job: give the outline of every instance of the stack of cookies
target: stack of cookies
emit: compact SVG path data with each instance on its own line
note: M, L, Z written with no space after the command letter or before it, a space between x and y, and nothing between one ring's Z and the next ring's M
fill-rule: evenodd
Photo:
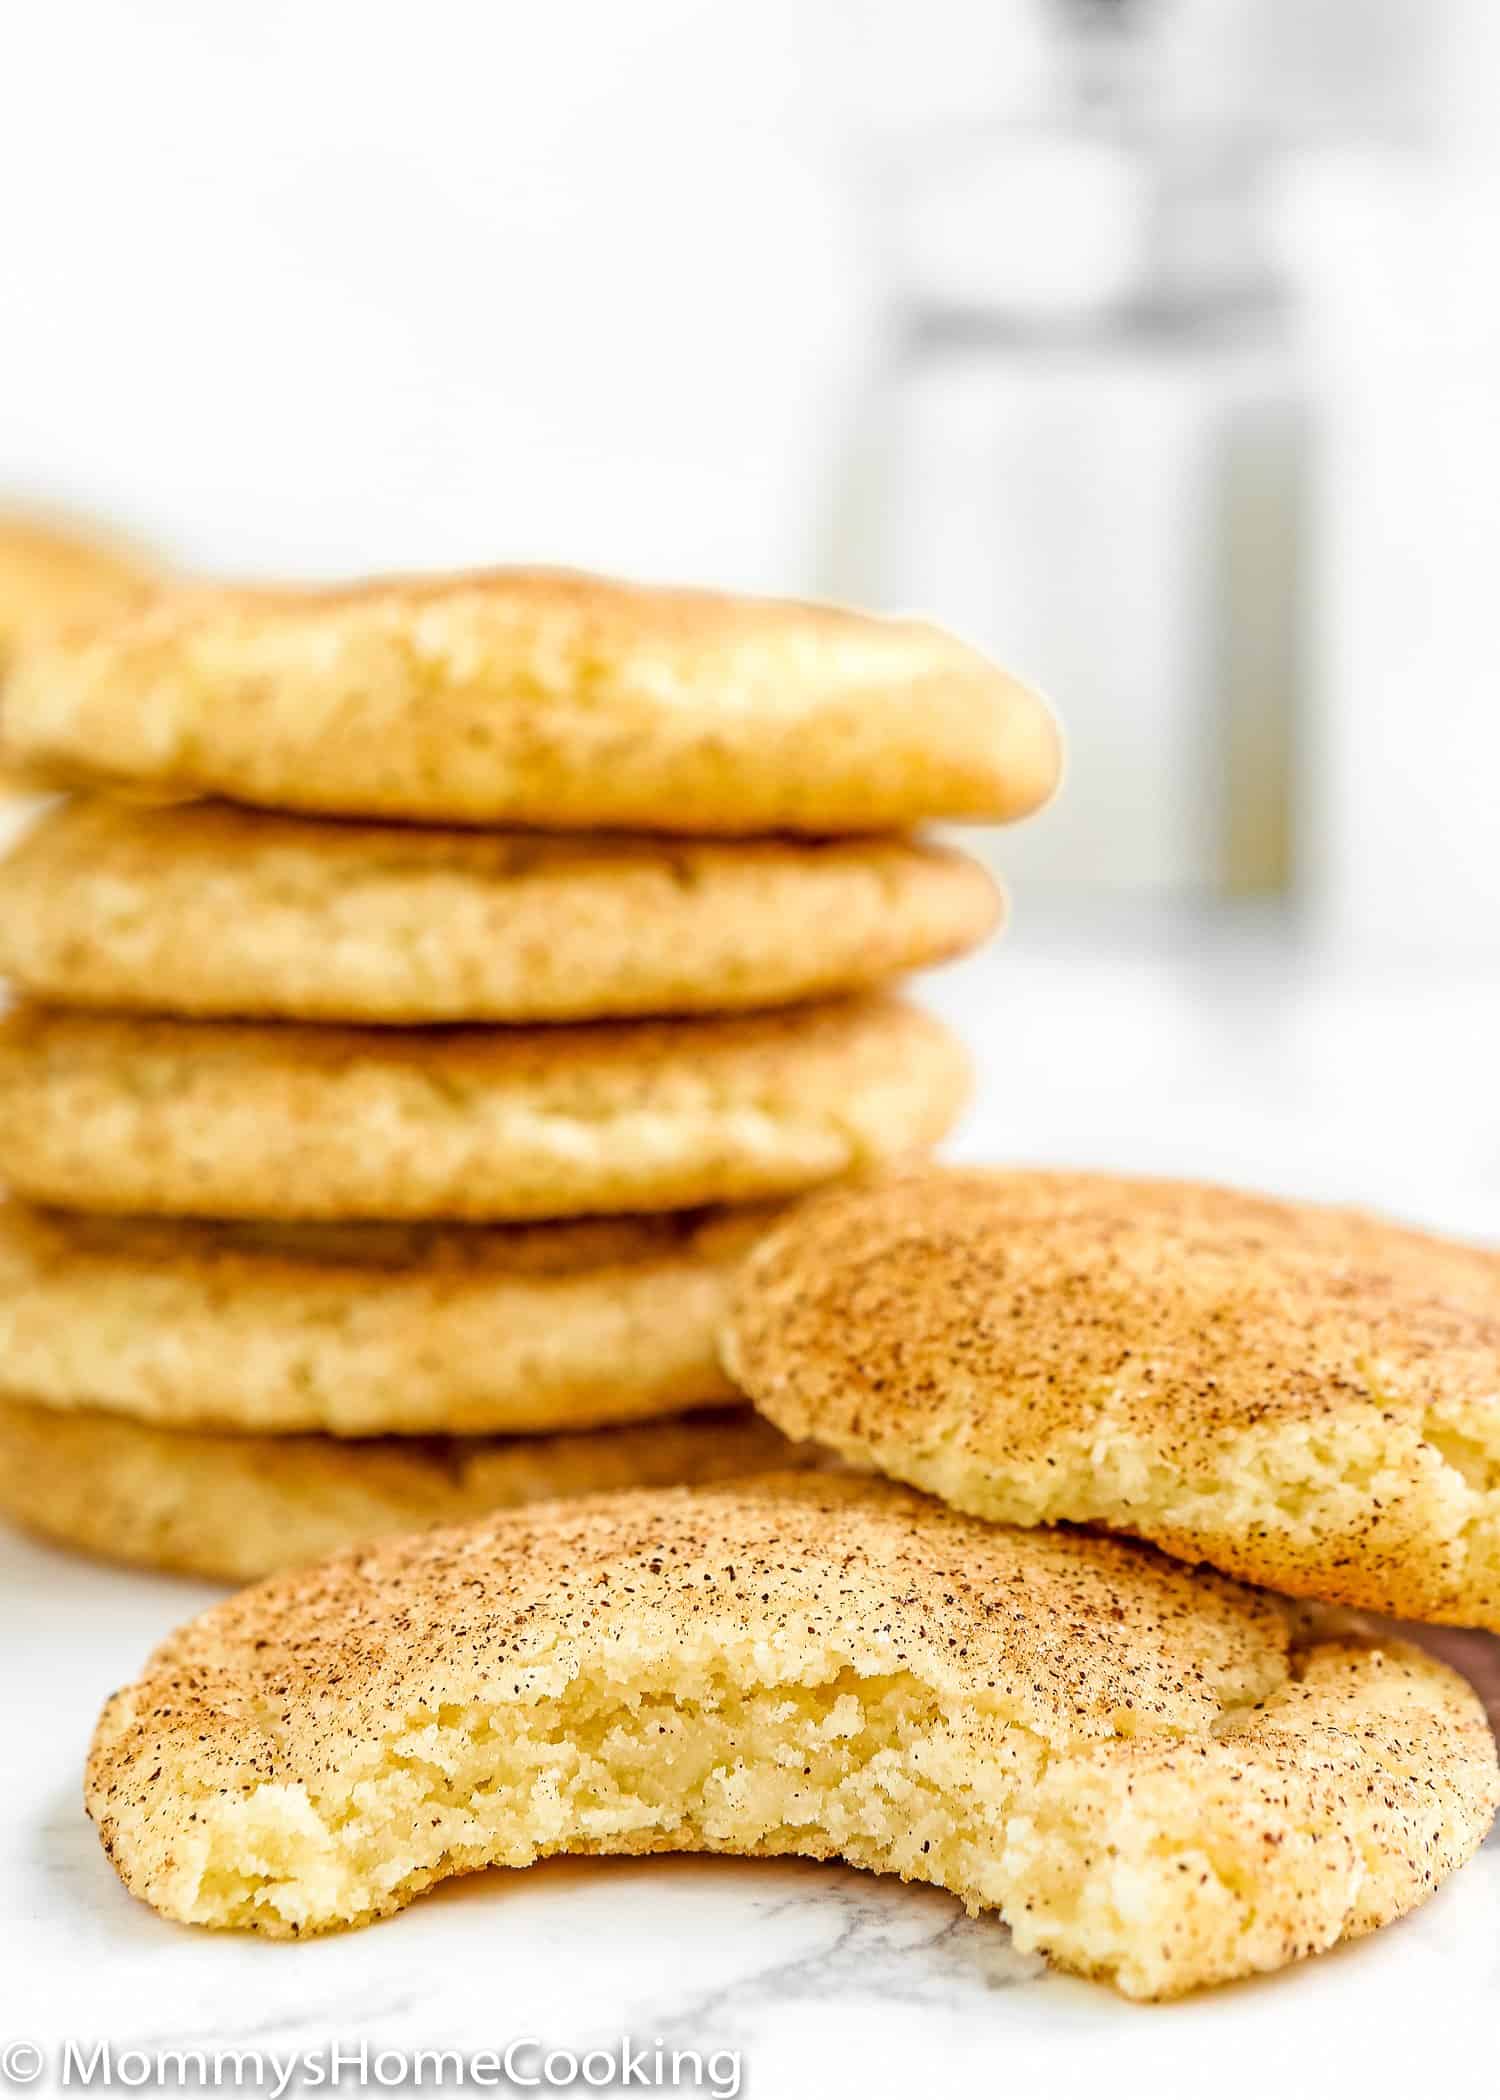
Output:
M892 977L972 947L996 922L998 897L977 863L909 836L928 819L1014 819L1044 802L1058 777L1057 733L1037 698L941 632L826 610L514 571L314 593L170 591L136 613L23 654L5 693L6 737L30 771L80 792L45 815L0 872L0 960L25 996L0 1041L0 1169L14 1194L0 1219L0 1496L11 1513L53 1535L136 1562L242 1578L362 1537L582 1488L710 1480L784 1462L789 1446L734 1401L714 1346L732 1271L782 1199L934 1144L962 1106L967 1058L944 1028L888 991Z

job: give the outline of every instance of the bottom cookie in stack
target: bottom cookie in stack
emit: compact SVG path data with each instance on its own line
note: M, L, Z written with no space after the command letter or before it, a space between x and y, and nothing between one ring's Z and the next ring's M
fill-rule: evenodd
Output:
M416 1531L522 1505L605 1490L707 1484L813 1461L810 1447L794 1447L752 1411L741 1408L544 1436L335 1438L321 1435L229 1435L162 1428L93 1410L65 1410L0 1399L0 1510L25 1528L62 1544L128 1564L240 1583L391 1533Z
M512 1227L237 1225L44 1213L14 1202L0 1206L0 1464L0 1511L50 1538L128 1563L242 1581L388 1531L420 1528L548 1497L616 1487L711 1482L787 1463L791 1448L778 1431L737 1409L713 1342L736 1265L777 1213L774 1207Z

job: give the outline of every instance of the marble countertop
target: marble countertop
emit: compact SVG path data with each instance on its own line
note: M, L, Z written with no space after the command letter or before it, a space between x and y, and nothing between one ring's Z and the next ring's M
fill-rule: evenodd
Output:
M738 2053L739 2090L773 2100L846 2092L1134 2095L1463 2092L1478 2089L1500 2019L1500 1838L1412 1920L1290 1973L1161 2008L1133 2006L1017 1955L998 1923L968 1920L949 1898L829 1866L692 1859L561 1863L450 1884L378 1929L297 1946L194 1933L166 1924L122 1893L80 1808L80 1761L102 1696L134 1673L160 1634L211 1597L208 1586L110 1571L0 1533L0 1799L0 2092L61 2090L64 2041L151 2050L199 2046L283 2051L498 2050L527 2038L570 2050L652 2045ZM1500 985L1408 969L1372 974L1332 965L1245 928L1232 939L1182 927L1150 946L1034 937L934 981L928 995L964 1029L980 1056L980 1098L957 1152L1191 1171L1364 1201L1500 1240L1500 1114L1493 1077ZM1499 1643L1458 1635L1454 1657L1500 1691ZM714 2077L680 2090L725 2092L736 2073L725 2058Z

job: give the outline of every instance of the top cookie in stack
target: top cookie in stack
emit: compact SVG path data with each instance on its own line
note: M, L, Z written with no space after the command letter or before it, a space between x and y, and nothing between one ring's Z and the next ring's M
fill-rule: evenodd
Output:
M0 1040L0 1169L21 1197L64 1212L43 1234L20 1210L0 1232L0 1389L193 1430L407 1434L415 1426L393 1366L423 1357L423 1429L493 1435L582 1429L729 1398L711 1343L733 1240L688 1217L602 1266L554 1220L676 1214L773 1200L938 1141L962 1104L967 1060L947 1031L885 990L888 978L974 946L999 915L995 888L977 863L906 836L927 819L1019 817L1046 800L1059 772L1058 736L1043 703L964 646L931 628L832 611L522 570L311 593L179 590L106 627L53 639L21 658L6 693L6 735L30 769L93 793L47 814L0 872L0 960L28 996ZM378 1329L393 1264L365 1259L359 1233L438 1220L478 1229L474 1259L419 1237L399 1281L429 1283L423 1347L347 1345L327 1379L327 1322L358 1336ZM19 1304L67 1306L70 1282L130 1328L130 1348L68 1351ZM233 1328L248 1295L286 1364L313 1365L272 1408ZM200 1220L167 1263L181 1288L160 1314L161 1235L129 1221L102 1248L76 1213ZM699 1278L691 1312L666 1301L686 1260ZM286 1339L315 1303L324 1334L301 1352ZM494 1346L520 1322L539 1339L532 1351ZM342 1228L326 1246L308 1224Z
M1041 807L1058 783L1060 742L1041 701L960 642L922 623L876 620L833 608L634 587L554 572L514 571L390 581L322 593L183 591L94 640L37 652L19 668L9 700L9 737L28 758L93 784L112 780L154 793L209 795L291 811L429 822L740 836L759 832L862 833L944 819L1008 821Z

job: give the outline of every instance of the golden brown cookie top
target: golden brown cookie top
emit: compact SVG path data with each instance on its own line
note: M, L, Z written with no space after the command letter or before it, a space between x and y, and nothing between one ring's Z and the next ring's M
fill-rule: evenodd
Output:
M1110 1420L1150 1432L1164 1457L1181 1438L1285 1416L1327 1422L1345 1405L1421 1409L1439 1393L1500 1393L1500 1256L1362 1214L1187 1183L1067 1172L940 1169L802 1204L761 1246L739 1289L730 1353L742 1378L768 1404L803 1412L812 1431L863 1427L873 1436L996 1435L996 1449L1044 1452L1049 1438L1107 1398Z
M941 1023L896 998L870 996L763 1014L572 1027L404 1029L179 1021L23 1005L0 1024L0 1167L18 1195L67 1209L209 1218L329 1220L456 1219L473 1223L674 1210L786 1195L935 1143L952 1124L968 1091L968 1058Z
M25 760L61 776L301 810L455 822L739 833L900 828L932 817L1010 819L1040 806L1055 788L1061 763L1057 731L1042 701L965 645L934 628L821 606L638 586L545 570L499 570L458 576L384 579L330 591L178 590L96 637L64 639L25 657L13 681L10 733Z
M770 1680L796 1674L809 1653L910 1670L925 1682L996 1706L1016 1705L1044 1735L1110 1735L1125 1712L1135 1730L1175 1732L1204 1724L1224 1707L1250 1703L1285 1675L1286 1625L1276 1605L1216 1577L1198 1577L1145 1549L1071 1533L1032 1534L987 1527L883 1482L782 1474L710 1489L625 1494L548 1505L383 1544L263 1583L194 1620L157 1650L135 1703L174 1730L204 1728L231 1765L243 1756L244 1741L226 1720L222 1696L288 1710L294 1727L280 1735L284 1776L312 1777L343 1742L354 1710L362 1727L428 1698L517 1697L566 1680L571 1660L605 1637L618 1647L622 1673L698 1652L759 1652Z
M1500 1256L1360 1214L1182 1183L1019 1170L926 1173L801 1206L756 1249L740 1278L724 1344L727 1369L777 1425L998 1521L1102 1523L1276 1589L1405 1616L1500 1628Z
M89 1763L87 1803L125 1885L171 1917L286 1936L356 1924L390 1912L447 1874L569 1851L807 1853L934 1883L1007 1919L1020 1945L1149 1997L1278 1966L1399 1916L1474 1852L1498 1792L1494 1744L1477 1699L1451 1672L1409 1647L1297 1637L1279 1603L1116 1540L994 1528L870 1479L777 1475L732 1484L556 1503L380 1545L265 1582L182 1628L103 1712Z
M150 1421L228 1431L318 1431L346 1437L440 1431L536 1432L611 1423L722 1402L732 1395L714 1344L734 1267L775 1212L765 1205L512 1226L286 1224L39 1212L0 1203L0 1390L60 1408L98 1406Z
M752 1010L858 989L962 951L991 931L1000 911L996 885L980 864L953 850L900 838L702 840L607 833L567 834L310 820L204 802L150 810L88 796L54 805L0 863L0 966L16 985L57 1004L186 1015L364 1023L527 1022Z
M295 1075L373 1073L407 1078L429 1091L432 1105L461 1115L492 1083L524 1087L539 1105L604 1113L637 1100L658 1101L677 1084L688 1098L735 1098L761 1088L768 1103L783 1095L791 1103L813 1073L829 1084L853 1075L860 1054L896 1055L913 1041L948 1039L941 1025L904 998L876 994L785 1011L561 1028L438 1027L416 1030L197 1021L67 1010L23 1002L0 1021L0 1051L12 1068L41 1075L112 1077L121 1094L148 1100L217 1074L269 1085Z

